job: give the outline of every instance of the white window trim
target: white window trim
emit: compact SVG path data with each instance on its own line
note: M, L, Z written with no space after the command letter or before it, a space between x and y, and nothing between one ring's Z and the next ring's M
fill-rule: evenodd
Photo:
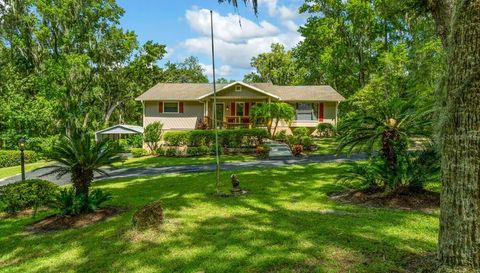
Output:
M235 101L235 116L239 116L237 114L238 107L237 106L238 104L242 104L243 106L243 112L242 116L239 117L245 117L245 102L237 101Z
M163 113L166 114L177 114L181 113L178 111L180 110L179 107L179 101L164 101L162 106L163 108ZM166 112L165 109L165 104L168 103L177 103L177 111L175 112Z
M236 85L235 88L236 93L237 92L241 92L242 90L242 85Z

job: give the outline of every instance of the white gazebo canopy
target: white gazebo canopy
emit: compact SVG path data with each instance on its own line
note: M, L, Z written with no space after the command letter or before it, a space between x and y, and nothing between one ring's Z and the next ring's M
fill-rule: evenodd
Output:
M120 139L122 135L141 134L143 134L144 130L142 126L120 124L119 124L114 126L95 132L95 139L96 141L100 141L104 139L104 137L111 137L115 139Z

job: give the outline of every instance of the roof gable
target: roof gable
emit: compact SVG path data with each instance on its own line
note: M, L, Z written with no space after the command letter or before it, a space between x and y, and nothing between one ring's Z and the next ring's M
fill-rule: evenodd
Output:
M259 93L265 96L272 97L276 99L280 99L278 96L264 90L248 84L240 81L236 81L236 82L231 83L221 88L216 91L217 95L220 95L220 93L225 93L232 90L232 88L236 88L237 84L238 85L242 86L242 88L246 88L250 90L252 90L257 93ZM203 99L209 96L213 96L213 91L200 97L199 98L199 99Z

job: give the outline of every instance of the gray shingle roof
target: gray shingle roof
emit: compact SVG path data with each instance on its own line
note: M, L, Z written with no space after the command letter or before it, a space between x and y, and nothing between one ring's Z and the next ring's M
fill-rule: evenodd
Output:
M346 99L328 85L304 86L280 86L269 83L254 83L244 84L245 85L249 85L262 90L266 92L279 97L283 101L342 101ZM212 93L213 87L212 83L159 83L148 90L140 96L135 99L141 101L174 100L195 101L204 96ZM220 90L228 84L217 84L217 91L222 91Z

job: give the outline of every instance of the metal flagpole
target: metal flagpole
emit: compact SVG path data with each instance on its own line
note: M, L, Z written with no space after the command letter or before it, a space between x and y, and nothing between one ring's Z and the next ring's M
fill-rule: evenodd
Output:
M217 194L219 193L220 177L220 159L219 154L218 135L217 112L216 88L215 69L215 64L214 45L213 22L213 13L211 9L210 11L211 23L211 37L212 59L212 68L213 90L214 101L213 106L213 116L215 136L215 141L216 163L216 180L215 189Z

